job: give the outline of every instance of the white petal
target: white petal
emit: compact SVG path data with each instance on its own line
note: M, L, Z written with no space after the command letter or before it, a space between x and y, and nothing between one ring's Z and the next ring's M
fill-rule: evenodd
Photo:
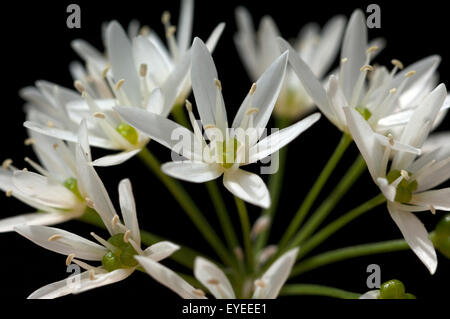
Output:
M446 159L439 161L435 164L430 167L426 168L424 172L419 174L417 178L418 186L417 190L418 192L430 189L441 184L442 183L447 181L450 177L450 155Z
M34 225L19 225L13 229L21 235L42 247L60 254L67 255L74 253L77 258L88 260L101 260L107 251L105 247L99 245L91 241L79 236L61 229L51 227Z
M396 187L393 186L389 184L388 180L386 178L378 177L376 180L376 182L383 194L388 201L394 201L396 196Z
M112 219L116 214L115 210L108 195L104 185L95 170L87 160L86 157L79 144L76 147L77 169L81 180L83 181L83 185L88 197L94 204L95 209L102 219L109 232L114 234L111 222Z
M258 175L239 169L233 171L228 170L224 173L224 177L223 181L224 185L231 193L245 201L257 206L264 208L268 208L270 205L270 195L268 190L263 180Z
M61 184L44 176L32 172L22 171L15 171L12 181L15 187L26 196L40 204L56 208L69 209L76 207L80 203L73 193Z
M66 221L77 217L77 215L69 212L55 213L38 212L36 213L25 214L2 219L0 221L0 233L14 231L15 226L24 225L52 225L65 222Z
M391 216L399 228L410 247L421 260L433 275L437 267L437 256L427 231L421 222L414 214L397 209L393 203L388 202L388 209Z
M162 241L152 245L145 249L144 254L149 258L157 262L162 260L170 256L175 252L181 248L177 245L168 241Z
M354 11L348 23L342 44L341 59L348 58L343 67L342 77L340 80L342 84L344 93L348 101L350 101L352 96L353 90L360 74L360 68L365 64L367 45L367 31L365 18L363 12L359 9Z
M92 162L92 165L101 167L118 165L123 163L137 154L141 151L140 147L139 149L135 149L130 151L126 151L111 155L109 155L99 158Z
M189 130L173 121L161 116L141 109L125 107L116 107L115 110L121 115L124 120L144 134L166 147L182 155L187 158L193 158L194 144L193 146L194 137L193 133ZM179 148L183 145L182 149Z
M138 220L137 221L136 207L131 184L129 179L123 179L119 184L119 198L122 216L126 227L130 230L132 239L140 246L141 241Z
M259 71L260 67L258 57L256 53L256 49L255 32L253 26L253 22L250 14L246 8L242 7L238 7L235 12L236 21L238 32L235 36L234 39L238 52L243 63L252 80L256 80L260 73Z
M266 287L257 287L254 293L253 298L264 299L274 299L278 297L279 292L284 284L288 278L296 259L298 252L298 248L294 248L285 253L276 260L262 276L261 279L266 285Z
M169 162L162 165L161 168L165 174L175 178L190 182L201 183L213 180L219 177L222 173L219 169L217 164L209 164L201 162L185 161L178 162Z
M108 26L106 30L106 40L107 52L109 57L114 78L116 82L124 78L125 81L121 88L127 95L133 105L140 105L141 101L140 83L133 57L133 53L131 44L126 34L123 29L117 21L112 21Z
M289 43L284 40L280 38L279 40L279 44L282 50L289 50L289 62L291 66L300 80L305 90L311 98L317 105L322 112L329 118L333 118L334 113L331 108L330 104L328 100L327 94L323 86L306 63L302 59Z
M435 133L434 133L430 135L423 145L422 149L424 153L430 152L440 147L450 147L450 132L446 131Z
M194 0L183 0L181 3L180 16L177 31L177 37L178 47L181 52L186 52L190 44L192 29L194 10Z
M217 93L219 96L221 109L219 111L223 117L223 121L226 122L226 111L224 105L223 98L215 83L215 79L219 79L215 65L210 53L203 42L199 38L195 38L192 49L192 63L191 76L192 86L198 111L203 125L213 124L217 126L216 117L216 105Z
M257 144L250 149L250 153L249 162L252 163L262 159L280 149L289 143L303 132L320 119L320 113L315 113L300 121L290 126L270 135L262 140Z
M205 44L209 51L212 52L213 52L219 39L221 36L225 27L225 23L221 23L216 26L216 27L212 32L208 38Z
M94 278L92 280L88 271L84 272L79 275L75 275L57 282L45 286L37 290L30 295L27 299L52 299L64 296L70 294L76 294L107 285L126 279L134 270L134 268L130 268L126 269L120 269L112 271L112 272L95 274Z
M232 127L236 128L240 127L243 117L249 108L257 108L258 112L254 114L253 122L255 128L265 128L270 118L283 83L288 59L288 52L286 51L277 58L266 70L256 82L256 89L251 98L250 91L241 105L234 119ZM252 99L252 104L250 105L249 100Z
M213 263L201 257L196 257L194 264L194 274L197 280L199 280L211 293L215 298L220 299L236 299L235 294L231 284L226 276L220 268Z
M418 205L425 207L429 207L433 206L433 208L439 210L450 211L450 188L443 188L445 189L434 190L418 193L413 194L412 198L410 203Z
M76 39L71 42L71 45L73 49L77 52L77 54L81 57L87 62L91 63L95 63L96 65L99 69L103 69L105 67L106 61L104 56L95 48L87 42L81 39Z
M360 296L359 299L379 299L380 294L380 290L372 290L370 291L369 291Z
M361 115L361 114L354 109L349 107L344 107L348 127L354 140L366 162L370 173L375 182L379 176L383 176L382 168L383 148L376 138L372 129L368 123Z
M180 296L185 299L206 299L201 297L194 292L195 288L193 287L182 278L173 271L157 262L147 257L137 256L135 258L150 276L163 285L167 287L176 293Z
M91 162L92 160L88 137L87 123L85 119L83 119L80 124L80 127L78 133L78 141L80 144L83 150L87 156L88 161Z

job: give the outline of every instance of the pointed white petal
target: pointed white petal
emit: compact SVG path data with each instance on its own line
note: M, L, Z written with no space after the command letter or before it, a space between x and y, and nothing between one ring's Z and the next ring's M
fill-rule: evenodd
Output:
M223 23L218 24L214 30L212 32L208 38L205 44L208 49L211 53L213 52L217 44L217 43L221 36L225 27L225 23L221 22Z
M255 32L253 26L253 22L250 14L246 8L242 7L238 7L235 12L235 14L238 32L234 37L234 39L238 52L243 63L252 80L256 80L259 75L260 77L260 68L259 61L258 57L256 53L256 47Z
M194 274L197 280L205 286L216 299L236 299L235 294L231 284L226 276L220 268L213 263L201 257L196 257L194 264Z
M134 150L121 152L116 154L104 156L104 157L99 158L92 162L92 165L97 166L103 167L110 166L118 165L123 163L137 154L142 150L140 148Z
M435 273L437 266L437 258L436 253L427 231L421 221L413 214L409 212L403 211L397 208L394 203L388 202L388 209L391 216L399 228L410 247L429 270L431 274Z
M190 182L201 183L216 179L222 174L217 164L210 164L201 162L185 161L178 162L169 162L162 165L161 168L165 174L175 178Z
M131 183L129 179L123 179L119 184L119 198L122 216L126 227L130 230L132 239L140 246L140 242L141 242L139 226L137 218L135 201L133 195Z
M69 212L53 213L38 212L36 213L25 214L2 219L0 221L0 233L14 231L15 226L24 225L52 225L65 222L66 221L77 217L77 215Z
M133 58L133 53L131 44L126 34L123 29L117 21L113 21L107 26L106 33L106 40L107 52L109 57L114 78L116 82L124 78L125 81L121 88L126 92L127 96L133 105L140 105L141 99L140 86L140 82L135 64Z
M422 173L417 177L418 186L417 190L418 192L426 190L431 189L436 186L437 186L446 181L450 178L450 156L448 155L446 159L440 161L428 168Z
M257 287L254 293L253 298L264 299L274 299L278 297L279 292L284 284L288 278L296 259L298 252L298 248L294 248L285 253L276 260L262 276L261 279L266 285L266 287Z
M418 193L413 194L412 198L410 203L418 205L425 207L431 207L431 206L435 209L439 210L450 211L450 188L443 188L445 189L434 190Z
M194 10L194 0L183 0L181 3L180 16L177 31L177 39L179 50L182 52L186 52L190 44L192 29Z
M61 229L51 227L34 225L19 225L14 228L15 231L26 238L32 241L36 244L44 248L64 255L68 255L74 253L77 258L88 260L101 260L107 251L105 247L99 245L91 241L79 236Z
M249 108L257 108L258 112L254 114L253 122L255 128L265 128L270 118L281 88L284 79L289 53L286 51L277 58L266 70L256 82L256 89L254 92L252 98L250 91L241 105L234 119L232 127L236 128L240 127L243 117ZM252 99L252 104L250 105L249 100ZM261 129L261 131L259 135L263 134Z
M388 180L386 178L378 177L376 180L376 182L383 194L388 201L394 201L396 196L396 187L393 186L389 184Z
M320 119L320 113L315 113L300 121L290 126L270 135L262 140L250 149L249 163L253 163L264 158L280 149L289 143L312 125Z
M12 182L17 189L26 196L31 198L32 200L44 205L56 208L69 209L77 206L79 202L75 195L68 189L61 184L44 176L32 172L24 171L16 171L12 178Z
M157 262L147 257L137 256L135 258L150 276L163 285L167 287L176 293L181 297L185 299L205 299L205 297L201 297L195 293L195 288L193 287L182 278L173 271Z
M264 208L268 208L270 205L270 195L268 190L263 180L258 175L239 169L233 171L228 170L224 173L223 184L231 193L245 201L257 206Z
M170 256L175 252L181 248L177 245L168 241L162 241L148 247L144 251L145 256L146 256L156 262L160 261Z

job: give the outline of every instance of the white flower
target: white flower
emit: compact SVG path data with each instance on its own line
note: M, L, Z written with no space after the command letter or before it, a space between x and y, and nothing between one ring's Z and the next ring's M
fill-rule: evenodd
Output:
M399 60L391 60L395 67L390 72L384 67L374 67L369 64L380 44L367 44L367 32L364 15L360 10L356 10L352 15L346 30L342 46L340 68L330 76L327 85L323 86L316 77L313 71L285 40L280 39L280 45L283 50L290 49L289 60L291 65L302 83L304 88L325 116L337 127L342 131L348 132L347 122L342 108L347 106L357 109L368 121L375 131L383 133L396 130L408 122L412 113L426 94L430 92L436 83L436 76L434 72L440 61L440 56L430 56L415 63L398 73L404 67ZM373 73L368 80L369 72Z
M379 187L388 201L387 207L391 216L401 231L405 239L416 254L433 274L435 272L437 265L437 257L432 243L424 226L412 212L444 210L450 211L450 188L435 190L430 190L446 181L450 176L450 148L448 144L444 147L440 148L416 158L420 153L416 148L420 148L426 139L446 97L446 87L442 84L425 97L421 104L416 108L409 121L399 136L392 136L387 137L373 131L368 122L355 109L348 107L344 108L347 121L352 136L366 162L372 178ZM392 151L394 151L393 160L387 173L387 167Z
M45 286L32 293L28 299L49 299L56 298L73 293L79 293L123 280L133 273L138 265L134 258L136 255L143 256L156 262L168 257L180 248L176 245L166 241L159 242L143 250L141 248L140 232L136 215L136 210L130 181L124 178L119 185L120 206L122 212L123 224L120 220L106 192L101 192L93 200L93 205L99 213L111 236L107 241L96 234L90 233L101 245L64 230L45 226L25 225L15 226L15 231L40 246L60 254L67 255L66 264L69 265L73 262L85 270L83 273ZM92 166L87 165L86 169L94 180L98 178ZM93 266L81 260L102 262L102 266ZM85 156L84 152L78 144L77 149L78 159ZM101 189L105 190L103 185L99 185Z
M202 124L211 143L207 144L194 117L190 103L187 106L194 133L170 120L146 111L128 108L115 108L126 121L151 138L187 158L189 160L169 162L163 165L162 169L167 175L187 181L199 183L215 179L224 174L223 182L225 187L236 196L250 203L266 208L270 206L270 197L267 187L258 175L242 170L238 167L256 162L275 152L290 142L319 119L320 115L315 114L258 142L270 117L284 77L287 61L287 52L280 56L267 70L253 86L238 111L232 125L232 133L228 126L227 115L221 91L221 86L214 63L209 52L201 40L196 38L193 45L192 66L191 74L193 90ZM185 138L181 150L177 134ZM190 147L193 140L195 147Z
M296 259L298 248L290 250L278 258L262 276L254 282L252 299L275 299L278 295L282 287L288 278ZM149 275L159 282L172 290L184 299L205 299L205 292L199 289L196 289L170 269L146 257L137 256L136 259ZM196 278L202 285L206 287L213 296L218 299L235 299L236 295L230 282L221 269L213 263L201 257L196 257L194 264L194 274Z
M144 136L128 125L111 108L118 105L145 109L163 116L168 116L173 106L186 98L190 91L189 71L190 67L190 54L189 47L192 27L193 1L185 0L182 5L182 12L180 16L179 37L175 40L174 29L170 24L170 17L167 12L163 16L171 56L154 31L130 39L117 21L110 22L104 29L107 58L83 40L75 40L72 45L85 60L87 67L86 71L80 64L73 64L71 70L76 79L75 86L84 99L73 99L74 92L54 86L39 94L29 87L22 94L40 113L39 121L27 121L24 125L29 128L45 134L70 141L76 142L76 130L82 118L86 118L88 122L90 144L97 147L121 151L120 153L103 157L94 161L95 166L108 166L122 163L138 153L149 141L148 137ZM208 41L208 48L213 51L224 28L223 22L213 31ZM70 99L60 95L61 91L70 93ZM60 116L54 118L55 108Z
M252 80L256 81L259 77L281 53L278 43L279 31L275 23L270 16L263 16L258 29L255 33L250 13L244 8L240 6L236 11L236 16L238 31L234 39L241 58ZM303 27L295 41L294 46L297 52L310 67L317 78L322 79L332 64L337 54L340 42L345 25L345 16L335 16L326 23L320 33L318 24L310 23ZM299 81L293 70L288 69L282 89L274 111L277 115L293 118L304 115L313 109L314 103Z

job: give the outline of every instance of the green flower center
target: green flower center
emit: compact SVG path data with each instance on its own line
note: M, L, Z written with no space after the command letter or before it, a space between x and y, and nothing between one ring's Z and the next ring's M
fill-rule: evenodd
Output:
M224 168L231 168L235 162L237 157L237 151L239 144L239 143L235 138L225 141L217 142L217 146L218 158L221 159L221 163L218 163Z
M407 180L404 178L398 185L397 187L395 201L401 203L407 203L411 200L412 196L412 193L417 190L418 184L416 180ZM389 184L393 183L395 180L401 176L401 171L399 170L393 170L388 173L387 178ZM408 172L408 175L411 176L411 172Z
M380 290L380 299L417 299L414 295L409 293L405 293L405 289L404 285L401 281L394 279L386 282L381 285Z
M366 121L369 120L372 114L369 109L365 108L367 107L358 106L354 108L356 109L355 110L359 112L363 117Z
M83 200L83 199L79 191L79 189L77 183L77 179L72 177L70 177L63 182L63 185L72 192L75 196L81 200Z
M116 131L129 142L129 143L133 145L137 145L139 140L139 135L136 129L129 125L125 123L121 123L116 127Z
M134 257L137 253L130 243L124 242L123 238L124 234L117 234L106 240L116 248L115 252L109 251L103 256L102 260L102 264L105 269L109 271L116 270L122 268L128 268L136 266L138 264Z

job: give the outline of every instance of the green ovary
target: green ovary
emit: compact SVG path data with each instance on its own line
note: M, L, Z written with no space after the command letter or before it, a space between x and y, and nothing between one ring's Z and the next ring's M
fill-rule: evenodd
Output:
M137 262L134 257L137 253L130 243L124 242L123 238L124 234L116 234L108 239L109 243L116 247L116 251L109 251L103 256L102 260L102 264L105 269L109 271L116 270L122 268L128 268L136 266Z
M402 180L398 185L396 190L396 194L395 201L401 203L407 203L411 200L412 196L412 194L416 189L417 191L418 184L416 180L411 181L405 180L407 179L402 179ZM393 183L395 180L401 176L401 172L398 170L393 170L388 173L387 178L389 184ZM411 175L408 171L408 175L411 176Z
M237 155L237 151L239 142L235 139L234 138L227 141L225 141L217 142L217 148L219 157L217 158L221 159L221 163L219 163L222 167L227 168L231 168L236 160Z
M380 295L379 299L416 299L416 298L413 294L405 292L405 288L404 284L400 281L395 279L384 282L381 286L380 289Z
M131 126L125 123L121 123L116 127L116 131L130 143L133 145L137 145L139 140L139 135L137 131Z
M367 107L357 106L359 107L355 107L355 110L359 112L363 117L366 121L369 120L372 115L372 114L369 109L365 108Z
M78 198L82 200L84 200L83 199L79 191L79 189L77 183L77 179L70 177L64 181L63 185L73 193Z

